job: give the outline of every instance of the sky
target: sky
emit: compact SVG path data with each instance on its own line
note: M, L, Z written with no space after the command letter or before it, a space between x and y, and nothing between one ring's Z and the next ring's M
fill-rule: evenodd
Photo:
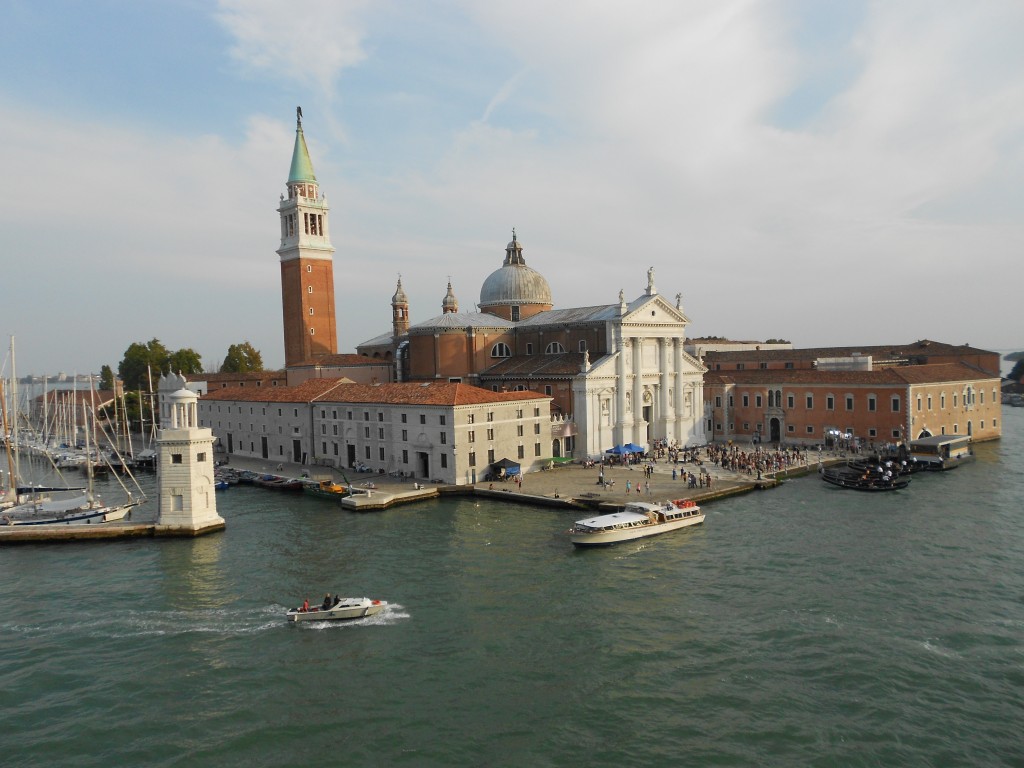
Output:
M192 348L216 371L231 344L249 341L272 369L283 365L277 205L289 172L298 105L319 185L330 207L340 353L391 329L390 299L401 274L413 324L439 315L449 278L462 310L472 311L485 277L500 266L514 226L527 264L549 279L556 308L610 304L642 294L651 265L661 294L681 297L691 336L789 340L797 346L905 343L924 338L991 349L1024 349L1018 311L1024 265L1024 2L944 0L822 3L815 0L561 0L332 0L285 3L275 0L178 0L174 2L6 0L0 34L0 229L2 236L0 331L15 338L17 375L94 372L119 363L130 344L157 338L170 349Z

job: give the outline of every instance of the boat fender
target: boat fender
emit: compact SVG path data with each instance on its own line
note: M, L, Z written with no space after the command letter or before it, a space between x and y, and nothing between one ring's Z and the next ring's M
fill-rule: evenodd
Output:
M381 601L379 600L373 600L372 603L373 605L377 605L381 604Z

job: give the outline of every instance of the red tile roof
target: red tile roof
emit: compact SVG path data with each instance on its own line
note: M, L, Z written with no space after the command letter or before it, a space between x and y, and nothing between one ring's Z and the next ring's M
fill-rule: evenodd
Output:
M312 379L295 386L256 390L249 388L231 388L212 391L203 397L203 401L274 402L307 403L316 402L362 403L453 406L522 401L537 401L550 400L549 396L527 391L509 392L495 392L463 383L433 382L416 383L356 384L339 379Z

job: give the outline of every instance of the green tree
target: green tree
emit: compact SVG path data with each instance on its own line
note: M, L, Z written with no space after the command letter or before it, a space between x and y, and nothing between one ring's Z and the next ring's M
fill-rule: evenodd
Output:
M1024 376L1024 360L1019 360L1008 375L1007 378L1019 382Z
M183 374L195 374L202 373L203 369L200 355L191 348L183 348L170 354L167 361L170 371Z
M100 370L100 374L98 386L100 390L105 390L109 391L114 389L114 375L110 365L103 365Z
M133 342L125 352L118 369L119 375L127 390L148 389L148 373L151 368L155 377L165 369L170 356L167 350L159 340L155 338L146 343Z
M240 344L232 344L229 348L223 363L220 368L220 372L238 373L243 372L258 372L263 370L263 363L261 353L252 346L247 340Z

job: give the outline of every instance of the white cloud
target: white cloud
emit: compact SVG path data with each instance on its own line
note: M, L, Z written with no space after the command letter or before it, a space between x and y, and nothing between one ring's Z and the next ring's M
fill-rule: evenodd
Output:
M360 63L366 56L362 46L364 34L362 15L369 3L365 0L305 0L301 3L282 3L276 0L219 0L216 18L234 38L235 42L230 51L231 57L245 68L261 74L270 73L302 84L312 79L318 82L322 98L331 98L337 77L342 70Z

